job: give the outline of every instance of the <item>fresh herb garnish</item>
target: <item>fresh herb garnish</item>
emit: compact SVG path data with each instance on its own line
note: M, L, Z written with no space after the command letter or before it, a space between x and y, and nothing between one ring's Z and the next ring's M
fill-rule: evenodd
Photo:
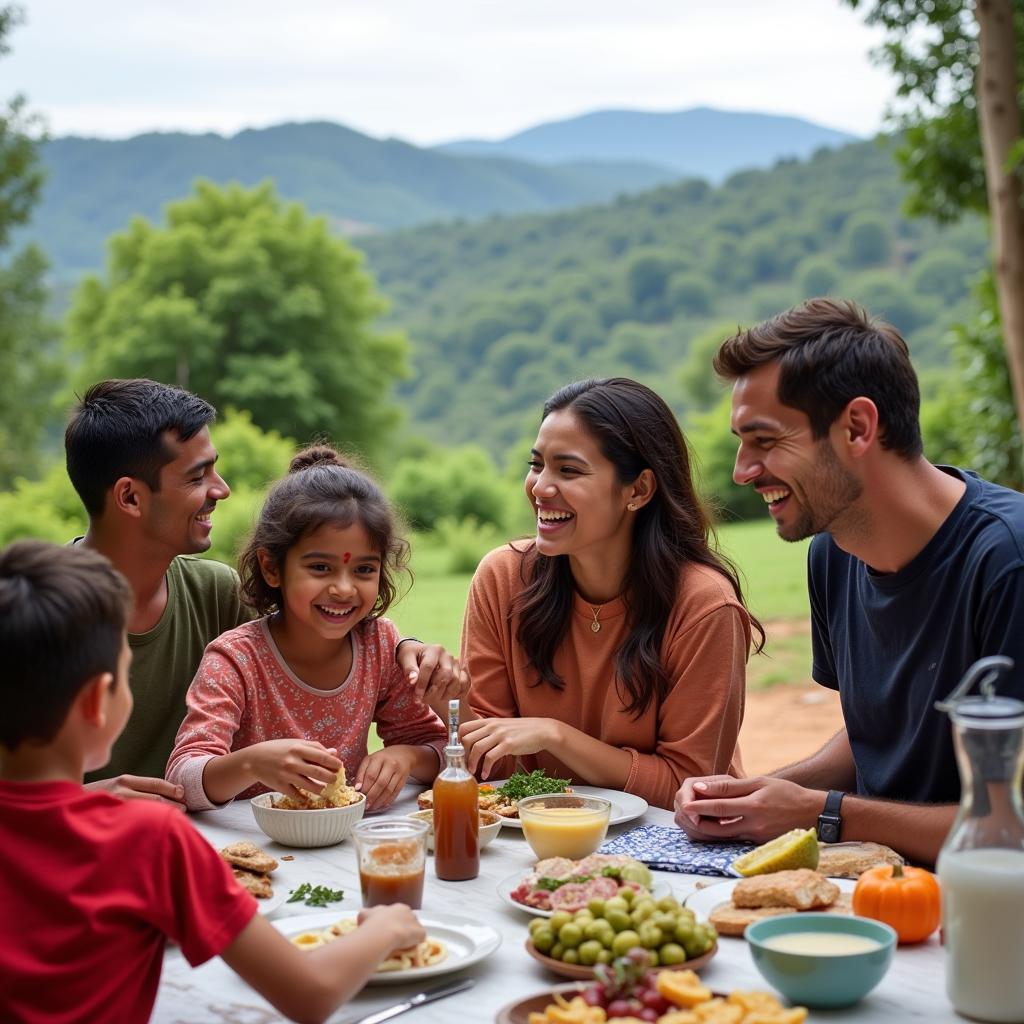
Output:
M563 792L571 783L572 779L557 779L548 777L542 768L528 773L519 770L511 776L500 789L502 795L512 800L518 800L530 796Z
M543 877L537 880L534 885L535 889L552 892L567 884L581 884L593 879L594 875L579 875L560 879L548 877Z
M303 882L296 889L291 890L287 902L305 902L307 906L320 907L325 907L330 903L339 901L344 898L344 892L340 890L335 890L322 885L313 886L307 882Z

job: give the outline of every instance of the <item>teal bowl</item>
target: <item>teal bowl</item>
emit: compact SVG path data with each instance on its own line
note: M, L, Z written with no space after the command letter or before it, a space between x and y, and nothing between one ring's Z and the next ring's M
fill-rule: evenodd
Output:
M893 928L881 922L866 918L824 913L802 912L769 917L749 925L744 932L755 964L764 978L792 1002L814 1008L838 1008L852 1005L868 994L882 979L891 965L898 937ZM825 948L829 935L867 938L878 944L877 948L853 953L835 953ZM765 942L796 933L810 933L806 952L791 952L773 948Z

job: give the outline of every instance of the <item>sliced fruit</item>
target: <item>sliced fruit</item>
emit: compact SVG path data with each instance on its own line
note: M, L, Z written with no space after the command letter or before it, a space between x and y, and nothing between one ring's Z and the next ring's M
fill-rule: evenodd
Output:
M794 829L756 848L733 861L732 868L743 877L804 868L813 870L817 868L819 860L819 847L815 831L811 829Z

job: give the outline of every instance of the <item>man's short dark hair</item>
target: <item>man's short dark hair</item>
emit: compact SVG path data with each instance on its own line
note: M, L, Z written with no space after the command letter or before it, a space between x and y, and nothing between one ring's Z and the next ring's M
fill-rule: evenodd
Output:
M81 546L62 547L38 541L19 541L0 552L0 697L3 711L0 715L0 745L13 750L26 741L49 742L57 734L81 688L92 678L107 671L116 675L132 594L127 581L102 554Z
M102 514L107 492L119 478L128 476L142 480L153 491L159 491L161 469L175 457L167 442L166 433L171 430L180 441L187 441L215 418L216 411L210 403L188 391L146 379L104 380L90 387L72 411L65 433L67 472L88 513L92 516Z
M815 298L779 314L724 341L713 360L717 375L731 381L771 362L779 363L778 400L807 414L814 438L824 437L847 404L858 396L870 398L878 408L881 445L910 460L921 456L923 449L919 420L920 392L906 343L894 326L872 317L853 301Z

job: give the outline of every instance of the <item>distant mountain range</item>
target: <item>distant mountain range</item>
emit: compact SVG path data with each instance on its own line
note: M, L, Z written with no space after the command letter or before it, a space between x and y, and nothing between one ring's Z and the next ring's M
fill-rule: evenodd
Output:
M463 140L437 147L447 153L499 156L552 164L575 160L617 161L634 159L671 168L681 176L704 178L716 182L741 169L770 166L785 157L807 158L822 146L833 148L858 140L856 136L793 117L757 113L731 112L704 107L674 112L649 112L622 110L597 111L569 119L539 125L499 141Z
M439 148L420 148L395 139L379 140L334 123L286 124L225 137L214 134L153 133L117 141L73 137L57 138L42 148L49 179L32 223L19 237L38 242L50 258L58 279L67 280L102 265L105 239L138 215L158 221L165 203L187 195L196 177L253 184L272 177L281 195L329 217L341 233L354 235L450 219L480 220L492 215L550 211L606 202L620 194L638 192L691 175L715 179L740 168L771 165L780 158L845 143L853 137L792 118L702 110L677 113L603 112L541 126L499 143L462 142Z

